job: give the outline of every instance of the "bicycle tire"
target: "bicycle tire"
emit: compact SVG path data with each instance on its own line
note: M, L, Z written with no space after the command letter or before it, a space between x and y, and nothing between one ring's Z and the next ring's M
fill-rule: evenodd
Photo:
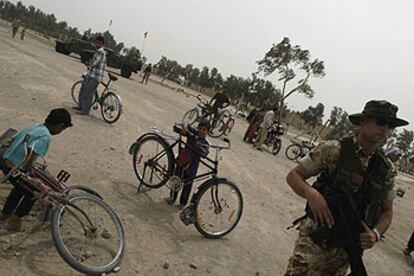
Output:
M234 119L230 119L228 123L227 122L227 126L224 131L224 135L228 136L230 133L233 127L234 127L235 121Z
M114 240L119 240L119 247L116 252L115 257L107 264L97 267L93 267L86 265L69 251L68 246L65 242L61 234L61 227L63 227L63 219L61 223L62 218L65 214L69 214L71 213L65 209L71 206L69 205L61 206L53 210L51 227L52 237L55 246L59 254L64 260L69 265L76 270L89 275L99 275L113 271L121 262L125 252L125 239L124 230L120 219L111 207L101 199L88 193L81 192L83 193L72 194L66 198L69 203L75 205L77 200L88 200L95 203L96 206L100 206L109 216L114 224L118 235ZM94 226L99 226L97 222ZM98 235L93 238L98 239ZM98 231L104 228L106 227L102 227ZM103 232L99 236L100 238ZM89 240L92 237L88 237Z
M280 152L282 144L281 140L277 138L274 139L276 139L273 144L272 147L272 153L273 155L277 155Z
M297 144L292 144L288 146L285 151L285 154L288 159L292 161L297 160L300 155L302 150L301 151L301 146Z
M121 101L119 97L116 93L112 91L109 91L105 93L100 102L101 112L101 114L103 118L107 123L112 124L116 122L120 117L122 112L122 105ZM112 112L115 111L115 115L113 117ZM108 101L111 100L110 104L105 102ZM107 114L107 112L108 111L111 113Z
M72 98L76 105L77 103L78 105L79 99L80 90L82 85L83 80L77 80L72 86L71 90L71 94Z
M159 188L166 184L169 178L173 175L174 167L174 155L172 151L169 147L169 145L167 141L161 137L155 134L151 134L149 135L145 135L138 139L136 143L135 148L133 155L133 165L135 174L140 182L145 186L149 188L154 189ZM144 144L150 141L160 144L159 145L161 148L160 152L156 146L156 153L152 156L148 158L149 160L155 156L165 150L167 160L164 160L164 164L161 167L163 171L163 176L159 183L155 184L150 183L146 181L144 173L145 168L145 164L143 170L142 175L137 166L138 165L147 162L147 161L142 162L144 157L145 152L140 154L140 153ZM153 175L149 176L152 180ZM166 169L165 166L169 166Z
M214 120L213 118L211 126L209 133L210 136L214 138L218 138L220 137L224 134L225 130L225 123L220 119ZM214 131L217 129L217 132ZM216 123L213 122L216 121Z
M211 182L203 187L203 184L193 200L195 213L196 218L194 224L196 229L200 233L205 237L209 239L217 239L222 237L228 234L236 227L240 220L243 212L243 198L241 193L238 187L233 183L225 179L218 179ZM230 187L238 199L239 208L236 212L232 211L228 217L229 221L234 215L236 215L235 219L228 229L223 230L216 233L205 229L205 225L204 221L201 217L200 203L202 202L204 196L209 196L208 191L211 191L210 196L213 197L213 193L215 193L220 185L226 185ZM222 212L217 213L216 208L207 208L207 211L211 211L213 213L217 216ZM206 201L214 204L215 199L211 199ZM218 200L221 201L221 199ZM211 226L211 224L208 225Z
M199 117L198 112L196 108L194 108L186 112L183 116L183 117L182 121L189 120L187 121L189 125L193 125L198 119Z
M77 80L72 86L71 90L71 94L72 98L76 105L77 103L78 105L79 99L80 90L82 86L83 80ZM91 106L95 104L96 102L96 94L95 92L93 96L92 104Z

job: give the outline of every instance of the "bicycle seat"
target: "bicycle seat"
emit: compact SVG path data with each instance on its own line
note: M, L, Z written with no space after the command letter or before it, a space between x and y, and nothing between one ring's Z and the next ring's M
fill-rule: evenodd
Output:
M111 81L117 81L118 79L119 78L114 75L110 73L108 73L108 76Z

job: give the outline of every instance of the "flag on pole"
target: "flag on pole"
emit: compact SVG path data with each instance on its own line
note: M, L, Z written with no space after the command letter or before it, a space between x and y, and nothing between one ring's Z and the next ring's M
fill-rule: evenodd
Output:
M109 27L111 27L113 20L111 19L109 23Z
M148 31L144 32L144 38L147 38L148 34Z

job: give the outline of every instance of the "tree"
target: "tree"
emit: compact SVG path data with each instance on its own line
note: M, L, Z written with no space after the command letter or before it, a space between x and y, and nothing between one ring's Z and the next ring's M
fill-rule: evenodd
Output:
M300 117L304 120L305 124L307 124L314 128L318 124L322 124L322 120L324 115L324 106L322 103L318 103L316 106L316 107L309 106L305 111L301 113Z
M163 77L161 84L168 78L169 79L178 82L180 77L183 73L186 70L179 65L177 61L168 59L167 57L163 56L162 56L160 60L156 65L157 71L158 69L158 74Z
M395 128L391 133L385 144L385 149L388 149L394 146L395 146L396 141L398 136L398 134Z
M293 46L291 44L289 38L285 37L279 44L275 45L266 53L264 58L258 61L258 71L263 72L265 76L267 76L277 72L279 78L278 80L282 82L280 107L283 107L286 99L290 96L295 93L303 94L305 97L312 98L314 94L309 82L311 77L320 78L325 77L325 71L324 62L317 59L311 60L310 52L307 50L303 50L299 45ZM299 79L296 84L288 88L288 84L294 81L295 79Z
M141 55L140 50L133 46L130 48L122 48L124 49L123 52L126 59L127 60L133 62L139 62L141 58ZM122 45L124 44L122 43L121 43Z
M249 81L241 77L237 77L233 75L232 75L228 77L227 77L223 84L223 90L227 93L229 98L234 99L239 99L243 98L243 95L247 95L250 83Z
M199 83L201 87L201 90L199 91L203 91L203 88L209 88L210 86L210 79L209 68L206 66L204 66L201 70L199 77Z
M403 129L397 136L395 145L401 149L401 150L404 154L406 156L410 154L411 146L413 142L414 138L414 132L411 130Z
M349 136L357 131L357 127L352 124L349 120L348 117L348 113L341 108L335 106L331 112L330 118L330 122L329 126L331 129L331 131L327 136L328 139L339 139L345 136Z

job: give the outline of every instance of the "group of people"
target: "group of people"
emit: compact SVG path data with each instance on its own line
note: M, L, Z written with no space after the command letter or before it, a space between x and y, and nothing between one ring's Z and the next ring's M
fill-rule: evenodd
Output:
M269 130L278 119L278 107L275 106L271 109L267 111L264 115L262 115L263 111L257 109L253 109L247 117L249 124L244 136L243 140L248 143L252 143L257 150L262 151L262 145L266 140L268 138L268 134Z
M393 149L385 153L380 149L394 128L407 125L408 122L397 117L398 107L390 102L373 100L367 103L361 113L349 115L349 120L359 129L355 136L320 143L289 172L286 178L287 183L296 194L306 199L305 215L295 222L299 224L299 234L285 274L286 276L313 275L345 275L350 265L350 251L343 241L349 239L337 225L342 225L341 221L340 210L351 209L358 220L357 224L350 226L358 230L358 238L352 237L356 247L360 249L359 254L375 246L392 222L393 212L393 201L395 197L394 182L397 173L393 163L402 155L398 149ZM30 138L27 142L28 150L33 153L24 170L30 173L34 162L38 156L45 156L48 150L53 136L72 126L71 114L65 109L59 108L51 111L43 124L36 124L23 129L13 136L12 145L2 154L2 170L6 174L15 166L25 159L24 141L27 134ZM206 137L211 125L202 119L196 130L184 123L181 134L187 137L187 145L195 149L183 149L187 154L180 154L178 173L189 180L196 175L201 157L208 156L209 144ZM88 66L88 74L82 85L79 101L79 105L75 107L80 115L89 115L94 93L103 78L106 65L106 57L104 49L104 37L98 36L95 41L97 50ZM21 218L29 213L34 203L33 196L18 185L18 176L13 176L9 179L14 186L7 198L0 216L0 220L5 222L7 230L22 231ZM259 131L253 147L260 149L267 136L267 130L274 122L279 110L275 106L262 117L257 110L248 117L250 124L243 139L248 142L253 142L253 133ZM219 93L213 97L210 103L215 110L224 107L230 103L226 94ZM181 205L187 205L192 183L185 183L180 200ZM332 201L331 196L336 193L346 194L349 201ZM407 255L414 251L414 232L404 251ZM173 188L167 202L172 205L178 197L177 192ZM150 68L142 80L148 82ZM312 185L308 179L315 176L316 180Z

